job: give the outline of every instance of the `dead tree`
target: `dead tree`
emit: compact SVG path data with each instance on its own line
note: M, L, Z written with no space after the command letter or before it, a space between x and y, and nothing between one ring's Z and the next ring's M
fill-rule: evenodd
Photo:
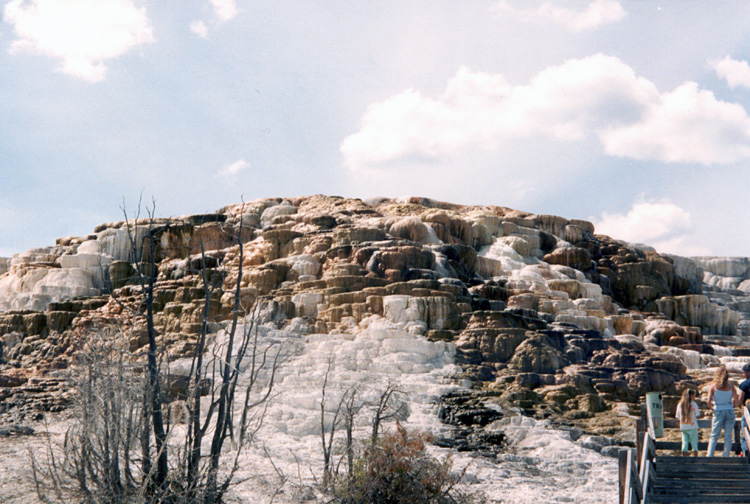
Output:
M354 460L355 456L354 451L354 441L353 434L356 417L365 405L358 400L359 392L359 387L355 385L346 390L342 398L342 403L343 419L345 434L345 450L347 461L347 467L348 475L351 479L353 472Z
M400 396L404 393L392 383L388 383L385 389L379 395L375 403L372 405L373 409L371 437L370 444L374 447L378 440L379 432L382 423L386 421L402 417L405 413L406 403L402 401Z
M165 420L162 375L161 358L154 321L154 302L161 235L169 226L157 225L152 208L147 219L140 220L140 202L135 218L129 219L124 209L130 262L136 270L131 282L137 286L137 302L121 297L122 291L114 290L110 296L125 310L145 324L148 341L143 377L122 363L129 362L132 368L138 356L121 354L118 361L111 361L117 354L111 351L95 353L95 346L80 355L92 354L79 388L82 407L68 435L64 461L72 468L65 474L52 456L49 470L35 464L35 474L47 476L60 503L66 501L66 495L84 495L91 504L135 502L146 504L217 504L221 502L238 467L239 455L244 445L257 432L272 394L276 372L284 357L281 344L267 340L242 302L243 249L242 220L235 238L239 263L231 320L225 332L228 346L212 352L208 344L212 310L211 302L221 290L226 266L215 260L210 266L202 238L198 270L203 284L204 301L200 334L193 354L186 404L188 426L183 437L169 439L177 432ZM236 454L226 473L220 474L223 447L229 438L235 442ZM86 341L96 342L109 329L91 328L92 334L80 336ZM108 338L123 351L127 352L127 338L121 333L118 338ZM210 383L209 398L202 397L206 383ZM212 436L208 452L203 446L208 435ZM134 386L134 380L140 380L142 386ZM63 488L63 481L74 483Z
M328 491L333 481L333 472L332 468L333 462L332 456L333 452L333 444L336 430L339 425L343 401L339 401L336 407L330 422L330 431L327 427L326 416L326 408L328 401L328 382L333 363L332 355L328 360L327 368L321 388L321 399L319 403L320 409L320 427L321 445L323 452L324 465L323 476L323 489Z
M156 331L154 325L154 291L158 270L156 266L156 255L158 240L155 227L155 200L152 200L151 208L147 209L148 223L146 233L139 237L137 225L141 209L140 199L131 228L124 205L122 209L125 219L127 233L133 261L136 271L136 280L139 284L142 301L142 310L141 315L145 317L147 329L148 345L146 372L148 403L150 411L150 421L153 428L157 461L154 485L160 492L165 490L169 473L168 460L168 452L162 407L162 397L157 356ZM150 453L143 453L144 469L149 468L147 475L151 473ZM148 269L144 272L144 258L147 260ZM149 443L142 441L142 447L147 448Z

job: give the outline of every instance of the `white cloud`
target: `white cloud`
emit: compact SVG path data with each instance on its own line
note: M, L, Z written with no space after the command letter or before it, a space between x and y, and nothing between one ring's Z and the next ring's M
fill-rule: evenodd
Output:
M604 25L621 21L628 15L619 2L615 0L595 0L582 12L555 6L550 2L546 2L535 9L518 9L509 4L506 0L502 0L492 7L492 11L529 21L545 21L557 24L572 32L579 32L596 29Z
M726 80L727 84L733 89L737 87L746 87L750 88L750 65L745 61L734 60L730 56L726 56L723 60L708 62L716 72L718 76Z
M603 213L601 219L597 221L593 219L595 227L597 233L607 235L613 238L633 243L642 243L653 247L660 252L688 256L708 254L708 250L704 247L693 244L693 228L690 213L670 202L648 202L641 200L633 204L627 214L613 214Z
M217 171L217 175L221 177L230 177L235 175L244 170L250 166L248 162L243 159L240 159L231 164L224 167Z
M214 10L215 14L218 18L222 22L230 20L236 16L238 12L235 0L209 0Z
M144 7L137 8L132 0L12 0L4 7L4 20L13 25L18 39L11 45L11 53L26 51L48 55L63 60L58 70L93 83L105 79L106 66L103 62L121 55L136 46L153 41L153 34Z
M643 160L657 160L667 162L699 163L704 165L730 163L750 159L750 117L740 104L718 101L712 92L698 89L697 83L688 82L681 85L672 92L662 94L657 101L653 102L643 120L628 126L611 129L600 134L607 154Z
M207 39L208 37L208 33L207 28L203 21L199 20L194 20L190 25L190 31L196 35L202 38Z
M750 119L740 105L717 100L711 91L699 90L695 83L685 83L669 93L660 94L653 82L636 75L633 69L615 57L598 54L586 58L570 60L542 71L526 85L512 85L503 76L475 72L463 66L449 81L445 92L437 98L424 97L416 90L407 90L382 102L371 104L364 114L359 131L343 140L340 148L347 166L356 169L402 159L435 159L456 154L463 149L479 148L489 151L501 149L503 143L516 138L540 135L563 141L576 141L592 136L599 138L607 154L636 159L709 164L738 162L750 158Z
M222 23L233 19L238 13L238 9L235 0L209 0L214 14L218 20L218 23ZM191 32L202 38L207 39L208 37L208 29L204 21L200 20L195 20L190 25Z

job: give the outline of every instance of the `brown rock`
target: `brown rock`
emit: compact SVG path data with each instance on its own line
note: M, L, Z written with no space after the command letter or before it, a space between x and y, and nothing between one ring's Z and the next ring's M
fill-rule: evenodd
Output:
M479 363L484 362L506 362L513 356L519 344L527 338L526 330L513 328L499 329L488 328L474 329L469 328L463 331L456 342L457 348L468 358L469 362Z
M544 256L543 260L548 263L566 266L585 271L591 269L592 265L591 255L588 250L577 247L566 247L554 250Z
M520 294L512 296L508 298L508 307L511 307L524 309L538 311L539 307L539 298L536 294L527 293L525 294Z
M559 351L547 343L545 338L536 337L534 338L528 338L518 345L509 365L524 372L545 373L553 373L564 366L566 363L565 359Z

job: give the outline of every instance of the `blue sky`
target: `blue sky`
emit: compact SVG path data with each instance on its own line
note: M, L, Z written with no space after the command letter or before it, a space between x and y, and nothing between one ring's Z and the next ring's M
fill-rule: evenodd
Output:
M0 257L54 243L55 237L87 235L99 223L120 220L123 202L132 209L140 194L155 199L159 217L208 212L245 199L323 194L356 197L417 195L464 204L489 204L594 221L598 231L679 255L750 255L748 166L750 162L750 2L584 0L546 2L511 0L469 1L302 1L186 0L179 3L135 0L1 0L0 9Z

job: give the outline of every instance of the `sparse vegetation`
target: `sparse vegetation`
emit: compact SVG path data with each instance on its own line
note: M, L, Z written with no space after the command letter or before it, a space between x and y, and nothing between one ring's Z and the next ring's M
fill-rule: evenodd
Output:
M409 433L397 423L396 428L365 448L354 460L354 464L349 476L336 484L333 492L336 504L450 504L467 503L471 501L470 497L457 491L454 486L461 480L461 474L453 473L450 459L439 460L426 453L426 444L431 439L426 434Z
M274 385L274 377L282 358L281 345L261 341L249 310L242 306L240 293L243 243L241 235L235 236L239 258L239 268L231 320L225 330L225 342L210 351L207 342L211 298L222 285L215 280L223 275L210 274L202 241L196 274L201 278L204 294L203 320L183 393L185 400L171 405L168 395L170 380L166 355L158 344L154 320L154 289L157 273L156 260L160 228L154 224L152 208L144 225L136 226L137 216L127 228L135 274L134 283L139 287L140 299L135 305L115 299L133 318L145 321L148 337L146 359L129 351L127 336L119 326L105 323L89 326L81 337L85 343L71 377L77 391L73 422L60 449L50 446L47 460L43 462L31 457L39 499L45 502L68 502L75 500L91 504L219 504L232 482L243 446L252 439L260 424ZM234 443L233 463L222 464L223 447L229 438ZM182 415L185 425L169 421ZM179 410L170 416L170 409Z

